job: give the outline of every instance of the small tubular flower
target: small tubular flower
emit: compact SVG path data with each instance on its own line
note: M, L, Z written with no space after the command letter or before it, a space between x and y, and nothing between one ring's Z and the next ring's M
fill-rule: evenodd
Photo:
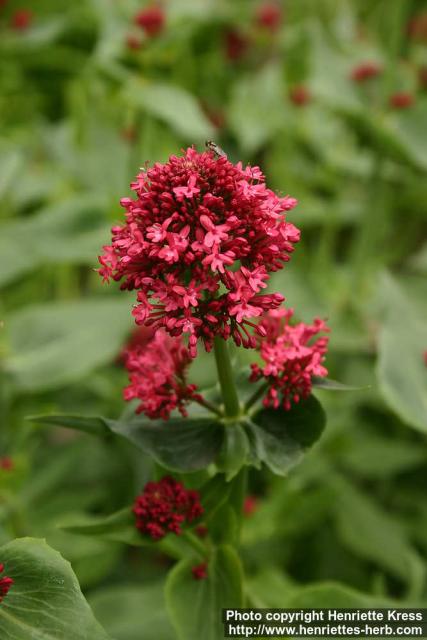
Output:
M0 604L4 598L8 593L10 589L14 582L13 579L7 576L1 577L1 575L4 571L4 565L0 563Z
M302 322L292 325L290 321L293 315L293 310L283 308L268 313L261 321L260 325L264 331L265 337L260 340L260 354L265 364L261 366L252 363L250 380L254 382L265 379L269 386L263 402L266 407L283 408L288 411L292 405L309 396L312 389L312 376L324 377L328 374L327 370L323 365L328 343L328 337L317 334L330 331L323 321L316 318L310 326Z
M112 244L104 247L99 272L105 280L122 281L121 289L137 290L137 305L133 312L137 324L146 324L156 330L162 328L173 337L188 333L190 356L195 358L197 340L202 340L207 350L212 349L214 337L233 338L238 345L254 348L257 340L247 330L257 329L251 319L279 306L284 299L279 293L261 294L271 272L283 268L300 237L299 229L286 220L286 213L298 203L290 196L280 197L266 186L264 177L259 168L232 164L225 156L218 157L211 151L200 153L190 147L182 156L171 156L167 162L141 171L131 186L137 199L125 198L120 202L126 211L126 223L112 228Z
M143 493L136 498L133 508L133 512L136 518L136 527L140 532L149 536L154 540L160 540L168 533L181 534L183 525L189 524L201 516L204 510L200 502L200 497L198 492L194 490L187 490L182 483L178 482L168 475L157 482L150 482L145 485Z
M136 413L143 413L151 419L168 419L172 410L178 409L183 416L187 417L186 404L192 400L198 400L202 397L196 393L196 385L188 384L186 378L187 370L191 360L188 350L183 344L180 337L173 338L163 331L159 331L144 345L136 345L128 347L122 354L124 364L129 373L130 384L124 389L124 397L126 401L140 399L140 405L136 408Z

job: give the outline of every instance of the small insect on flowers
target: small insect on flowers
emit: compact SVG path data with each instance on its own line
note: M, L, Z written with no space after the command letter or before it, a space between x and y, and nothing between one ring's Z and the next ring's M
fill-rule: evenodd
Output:
M227 158L227 154L225 153L221 147L214 142L210 140L207 140L205 144L207 148L211 151L218 157L222 157Z

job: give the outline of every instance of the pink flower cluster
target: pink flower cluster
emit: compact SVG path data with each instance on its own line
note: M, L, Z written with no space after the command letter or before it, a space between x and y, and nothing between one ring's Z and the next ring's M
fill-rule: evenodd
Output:
M260 322L266 336L260 342L260 354L265 363L263 367L256 364L251 365L252 371L250 379L253 383L264 378L268 384L268 390L263 402L265 406L277 408L281 405L286 411L291 408L292 403L296 403L310 395L312 388L312 376L318 376L322 377L327 375L327 370L323 365L324 358L327 350L328 338L324 336L315 338L318 334L329 330L323 321L316 318L310 326L302 322L292 325L290 321L293 315L293 309L282 309L270 312Z
M12 578L5 576L4 577L0 577L0 603L1 603L3 599L8 593L10 589L14 582ZM0 575L3 573L4 569L4 565L0 563Z
M266 186L264 177L259 168L232 164L225 156L217 156L212 150L200 153L191 147L181 156L171 156L165 164L156 163L152 168L143 169L131 186L137 199L125 198L120 202L126 211L126 223L112 228L112 245L104 247L104 253L99 259L102 266L99 271L105 280L122 281L122 289L137 290L137 305L133 312L137 324L147 324L156 330L162 328L174 337L188 333L190 355L195 358L197 341L201 338L207 350L212 349L214 337L233 338L237 345L256 347L256 340L247 330L252 327L262 336L263 325L255 326L251 319L279 306L284 298L279 294L261 294L269 278L269 272L281 269L288 260L300 236L299 230L285 218L285 214L296 205L296 200L288 196L280 197Z
M128 401L138 398L141 402L136 411L138 413L143 413L150 418L157 418L168 419L172 410L178 409L183 416L187 415L185 405L192 400L197 400L201 398L196 392L197 387L187 383L186 378L187 369L191 359L187 348L183 345L180 337L173 338L163 331L159 331L144 345L130 346L122 355L125 366L128 370L130 383L124 390L124 398Z
M186 523L190 523L201 516L204 510L200 502L200 497L198 492L194 490L187 490L182 483L176 481L171 476L165 476L158 482L150 482L145 485L143 493L136 498L133 508L133 512L136 518L136 526L141 533L149 535L154 540L161 540L169 531L179 536L182 532L182 526Z

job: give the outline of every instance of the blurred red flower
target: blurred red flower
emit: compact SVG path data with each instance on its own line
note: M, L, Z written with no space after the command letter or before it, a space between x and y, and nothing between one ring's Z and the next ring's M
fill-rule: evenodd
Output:
M26 9L22 9L14 12L11 17L11 27L16 30L25 30L30 27L33 20L33 14L31 10Z
M159 5L152 5L138 12L135 17L135 23L144 30L147 36L152 37L156 37L163 31L166 21L165 11Z
M310 92L304 85L299 85L292 88L290 92L290 98L293 103L297 106L304 106L310 102L312 98Z
M282 22L282 10L278 2L270 2L266 1L257 7L256 14L256 21L258 25L273 32L278 30Z
M376 77L381 74L383 70L381 66L377 63L372 61L368 61L358 65L352 70L351 75L351 79L356 82L360 83L372 78Z
M405 109L411 107L415 102L415 98L410 92L398 92L389 97L389 104L392 108L397 109Z

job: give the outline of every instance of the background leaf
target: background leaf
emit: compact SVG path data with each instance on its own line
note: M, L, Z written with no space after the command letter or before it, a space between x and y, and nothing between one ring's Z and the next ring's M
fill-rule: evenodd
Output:
M7 597L0 607L0 616L2 632L12 640L20 640L24 638L66 640L85 640L89 637L93 640L108 640L108 637L94 617L80 590L77 580L69 564L55 551L46 545L43 541L27 538L12 542L0 548L0 554L8 575L13 578L14 583Z

